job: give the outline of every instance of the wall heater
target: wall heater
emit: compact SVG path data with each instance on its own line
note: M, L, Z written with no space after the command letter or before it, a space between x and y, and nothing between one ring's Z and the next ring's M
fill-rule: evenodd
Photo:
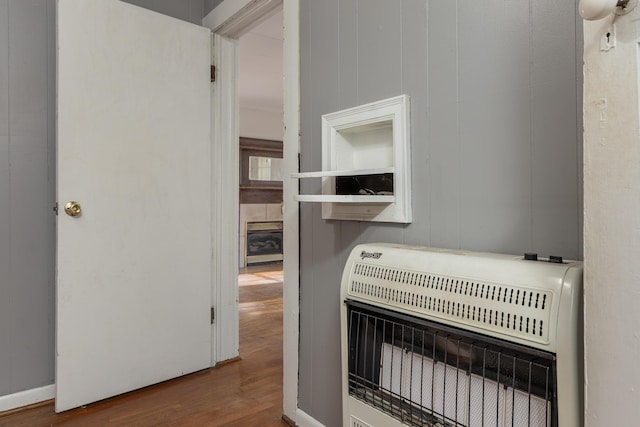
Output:
M564 261L560 258L540 259L532 254L522 257L385 244L359 245L352 252L344 270L341 289L343 304L342 316L343 423L345 427L435 426L562 427L582 426L583 411L582 263Z

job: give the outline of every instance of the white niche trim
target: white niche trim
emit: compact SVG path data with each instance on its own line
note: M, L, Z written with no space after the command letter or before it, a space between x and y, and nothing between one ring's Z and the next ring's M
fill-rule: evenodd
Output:
M410 122L410 103L407 94L347 109L322 116L322 171L297 173L291 176L299 179L322 178L322 195L298 195L297 200L301 202L322 202L322 218L329 219L407 223L412 222L411 207Z

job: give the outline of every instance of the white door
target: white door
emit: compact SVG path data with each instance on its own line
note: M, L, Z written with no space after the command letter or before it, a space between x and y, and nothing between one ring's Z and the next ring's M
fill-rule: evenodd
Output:
M58 204L56 364L56 411L65 410L208 367L211 360L211 157L210 52L211 34L209 30L115 0L58 0ZM68 201L78 201L82 211L77 217L66 214L63 208Z

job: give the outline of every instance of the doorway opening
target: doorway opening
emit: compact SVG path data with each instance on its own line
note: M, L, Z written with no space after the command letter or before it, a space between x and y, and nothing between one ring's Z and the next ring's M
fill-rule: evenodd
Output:
M270 362L270 368L281 372L283 367L282 346L283 316L283 261L284 255L283 236L283 137L283 15L281 6L277 11L239 38L238 43L239 177L238 265L239 347L240 358L244 361L255 361L257 367ZM282 382L278 380L273 392L282 394ZM264 349L258 353L254 353L256 349Z
M216 346L214 362L237 358L239 348L238 289L236 278L238 273L240 219L238 205L238 184L229 187L230 180L237 181L239 173L239 141L238 68L239 38L281 9L283 14L282 67L284 120L279 121L280 128L284 128L282 142L282 182L283 204L281 208L284 234L283 287L283 413L293 422L297 416L298 337L299 285L299 207L297 202L298 182L290 176L298 171L299 125L299 26L300 6L297 0L225 0L203 19L203 25L214 31L214 59L216 66L216 85L213 85L212 99L214 123L220 124L213 129L214 151L214 190L217 195L214 210L214 251L217 265L213 287L212 302L216 307L216 316L219 320L211 333Z

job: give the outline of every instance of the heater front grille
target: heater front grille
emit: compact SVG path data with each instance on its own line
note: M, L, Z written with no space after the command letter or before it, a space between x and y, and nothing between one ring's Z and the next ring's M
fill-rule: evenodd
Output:
M348 394L409 426L484 426L513 427L518 426L557 427L556 372L555 355L543 351L503 341L359 302L347 300Z
M343 395L343 427L354 427L351 420L356 417L373 427L429 426L434 427L521 427L576 427L584 425L583 384L582 286L583 266L577 261L549 262L543 257L531 261L520 256L412 246L388 243L359 244L353 248L344 268L341 285L341 308Z
M517 338L542 344L549 344L549 327L551 319L553 293L547 290L492 283L452 276L439 275L387 266L362 263L354 263L347 291L349 297L368 301L408 312L437 318L462 327L475 327L501 336Z

